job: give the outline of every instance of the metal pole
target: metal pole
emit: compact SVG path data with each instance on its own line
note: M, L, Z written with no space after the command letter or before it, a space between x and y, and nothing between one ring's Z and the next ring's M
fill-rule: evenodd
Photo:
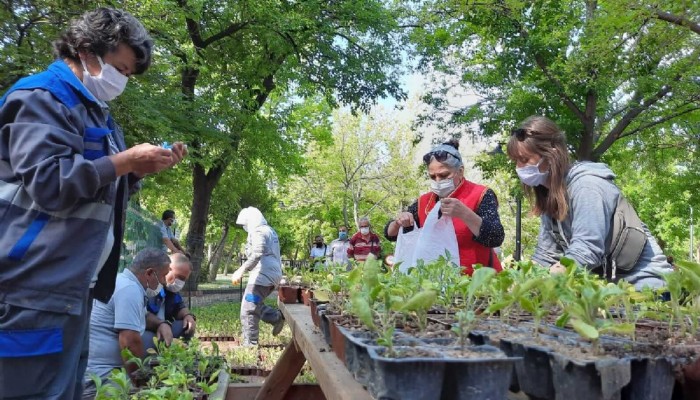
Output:
M520 261L521 257L521 224L522 202L522 198L518 195L516 198L516 225L515 252L514 257L515 261Z

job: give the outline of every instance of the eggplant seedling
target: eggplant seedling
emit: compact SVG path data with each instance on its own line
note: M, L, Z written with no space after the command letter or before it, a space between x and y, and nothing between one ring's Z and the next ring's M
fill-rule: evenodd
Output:
M452 326L453 331L459 335L460 345L463 350L466 345L466 340L469 334L478 318L478 312L483 299L479 296L487 291L489 281L495 276L495 270L491 268L477 268L474 272L471 277L464 276L457 286L461 291L464 301L463 308L456 313L457 324Z

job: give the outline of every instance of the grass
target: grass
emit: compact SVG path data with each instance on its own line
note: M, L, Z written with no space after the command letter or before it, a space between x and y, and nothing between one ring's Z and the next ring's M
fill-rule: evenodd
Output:
M291 341L292 337L290 329L287 325L278 336L272 336L272 325L260 321L259 345L280 345L280 347L271 348L267 347L239 347L221 351L231 367L255 367L265 370L271 370L279 359L286 345ZM240 320L240 302L226 302L200 307L193 307L192 311L197 317L197 336L230 336L241 339L242 326ZM295 378L295 383L313 383L317 382L309 366L305 365L300 374ZM265 304L275 307L277 300L275 296L266 299Z
M221 289L236 288L239 286L232 286L230 279L218 279L213 282L201 283L198 284L198 290L204 290Z

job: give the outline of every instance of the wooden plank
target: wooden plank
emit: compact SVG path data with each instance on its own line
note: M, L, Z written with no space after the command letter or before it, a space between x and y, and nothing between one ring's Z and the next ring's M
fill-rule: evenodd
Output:
M287 391L291 386L294 380L301 370L306 360L293 341L289 343L267 378L259 392L257 393L256 400L283 400Z
M286 393L284 400L326 400L320 386L316 384L293 384ZM226 400L253 400L261 388L261 384L239 383L237 384L229 384L226 394Z
M294 341L303 353L325 395L328 400L368 400L372 398L368 392L355 380L346 367L335 355L326 343L322 335L313 324L309 307L299 304L288 304L278 303L279 308L283 313L290 327L293 334Z

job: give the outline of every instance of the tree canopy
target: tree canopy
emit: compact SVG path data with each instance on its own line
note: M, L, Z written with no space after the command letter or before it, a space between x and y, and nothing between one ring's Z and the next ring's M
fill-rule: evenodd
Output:
M411 33L424 69L454 76L480 97L476 104L452 111L448 108L451 85L442 85L426 97L439 110L450 112L452 126L478 122L480 135L497 135L509 130L526 117L533 114L547 115L564 129L573 154L578 160L598 160L618 141L634 137L644 131L664 134L700 112L698 46L700 39L694 21L700 16L700 6L695 2L660 3L640 0L606 1L584 0L554 1L489 0L463 2L436 0L420 3L410 17L418 27Z

